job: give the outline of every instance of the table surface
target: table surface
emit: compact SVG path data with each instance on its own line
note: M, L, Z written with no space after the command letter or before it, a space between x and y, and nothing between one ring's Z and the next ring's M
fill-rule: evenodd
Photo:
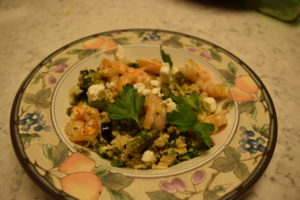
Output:
M229 6L224 7L191 0L113 0L91 0L87 1L75 0L54 0L50 1L30 0L0 0L0 51L1 71L0 76L2 93L0 97L1 106L0 125L0 199L20 199L24 200L51 199L48 195L41 190L28 176L22 168L15 155L10 139L9 120L12 103L16 93L21 83L29 73L38 63L52 52L64 45L85 36L109 30L132 28L154 28L170 30L190 34L210 41L228 50L240 58L252 68L266 85L274 102L277 111L279 128L277 146L273 157L267 169L260 179L250 190L246 197L247 200L266 199L299 199L300 189L300 174L299 170L300 162L300 114L300 95L299 91L300 85L300 23L287 24L252 10L240 9Z

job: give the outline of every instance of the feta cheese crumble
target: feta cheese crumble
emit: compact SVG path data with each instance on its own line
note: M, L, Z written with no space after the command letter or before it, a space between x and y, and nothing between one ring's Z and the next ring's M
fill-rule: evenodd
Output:
M92 85L88 88L88 92L87 93L88 99L89 101L93 101L102 100L104 98L105 94L105 88L104 84L100 83L102 84L98 84Z

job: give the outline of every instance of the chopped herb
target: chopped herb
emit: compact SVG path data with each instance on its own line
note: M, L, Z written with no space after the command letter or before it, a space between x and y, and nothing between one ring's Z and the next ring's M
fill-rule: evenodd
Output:
M167 113L167 120L169 124L174 125L182 132L185 132L191 130L196 122L197 122L197 115L192 109L190 106L188 106L181 104L177 104L177 110L174 111L170 113Z
M88 105L92 107L96 108L100 110L107 110L108 102L103 100L96 100L98 101L94 101L88 102Z
M160 49L161 55L163 62L169 63L171 69L173 67L173 63L169 54L165 53L163 49L162 48Z
M191 107L194 111L199 112L203 109L203 107L202 103L199 98L197 94L195 93L193 93L189 95L183 95L181 94L177 96L173 95L171 96L172 100L176 102L176 103L180 105L180 104L184 105L188 107Z
M139 65L136 63L130 63L127 65L133 68L139 68Z
M66 113L69 117L70 116L72 112L72 107L68 107Z
M109 104L108 106L109 116L110 118L115 120L130 119L134 120L136 123L140 125L138 120L139 114L141 110L145 100L145 96L140 96L139 98L137 91L132 85L128 84L123 87L123 91L120 92L120 97L114 102Z
M170 98L173 94L168 84L162 84L161 87L161 92L164 96L166 98Z
M185 79L182 72L178 71L180 72L175 73L175 77L174 75L175 80L178 84L179 85L181 86L185 83Z
M201 138L201 139L208 148L211 148L209 147L213 146L213 142L209 134L215 130L215 126L213 124L209 123L202 122L198 122L194 125L193 130L194 132L197 137Z

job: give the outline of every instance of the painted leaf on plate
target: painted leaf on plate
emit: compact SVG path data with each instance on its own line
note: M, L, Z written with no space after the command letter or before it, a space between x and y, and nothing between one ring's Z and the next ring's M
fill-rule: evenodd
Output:
M118 191L123 189L132 183L134 180L133 178L125 176L121 174L113 173L108 173L100 177L101 180L105 187L106 187L113 190Z
M100 176L104 176L103 175L108 173L108 169L104 167L100 166L99 166L95 168L92 173L99 177L100 178L102 177Z
M44 176L46 179L47 180L48 180L52 185L54 181L49 172L47 171Z
M222 58L221 55L220 55L218 50L214 49L209 49L209 50L211 53L212 58L217 61L221 63L222 62Z
M166 46L171 46L175 48L182 48L183 46L182 42L180 41L180 37L176 36L173 36L168 39L163 41L161 45Z
M61 165L68 156L68 149L66 145L61 141L56 146L51 144L46 144L42 146L44 155L49 159L52 161L54 167L57 167Z
M86 49L84 50L83 50L78 53L78 59L81 60L89 56L90 56L95 53L99 51L96 49Z
M211 191L216 193L221 192L223 192L227 190L228 186L229 185L224 185L226 184L222 185L218 185L214 186L214 187Z
M234 101L232 100L228 100L225 102L224 103L222 106L222 110L231 110L234 106Z
M233 172L237 178L238 178L242 181L245 181L248 177L250 174L249 170L246 164L242 163L243 162L238 162L236 166L233 170Z
M218 70L225 79L226 81L229 85L234 85L235 81L235 74L234 74L228 70L224 69L220 69Z
M51 101L47 100L51 95L51 88L46 88L41 90L40 90L35 94L30 93L26 93L24 97L24 102L28 104L32 104L37 108L39 108L44 109L49 107L50 106L50 102Z
M51 60L47 62L45 66L48 68L50 68L50 67L62 64L65 64L68 60L70 58L59 58L53 61Z
M123 191L121 191L109 190L110 194L112 200L134 200L134 198L130 196L127 192Z
M221 158L217 158L210 167L211 168L224 173L232 171L236 166L238 162L238 161L234 159L231 157L219 157Z
M206 190L203 194L204 200L218 200L220 198L216 193L212 191Z
M119 38L113 38L114 41L119 44L122 45L128 44L130 42L128 40L130 39L126 37L121 37Z
M147 192L146 193L151 200L181 200L178 197L173 194L162 190L157 190L159 191Z
M227 68L228 66L229 71L233 74L236 75L236 73L238 69L236 65L232 62L229 62Z
M268 138L269 138L269 125L267 124L261 125L263 126L258 126L254 124L252 127L253 127L253 130L261 134L263 137Z
M85 51L82 49L73 49L66 52L67 55L71 55L76 54L82 51Z
M224 150L224 153L226 157L231 158L237 161L239 161L241 156L239 152L234 148L229 146L226 146Z
M254 101L246 101L239 104L239 112L242 113L247 113L251 118L255 119L256 117L257 112L256 107L256 102Z
M30 145L32 140L38 138L40 138L40 135L36 133L31 134L27 134L28 133L24 134L20 134L21 138L22 141L25 148L28 148Z

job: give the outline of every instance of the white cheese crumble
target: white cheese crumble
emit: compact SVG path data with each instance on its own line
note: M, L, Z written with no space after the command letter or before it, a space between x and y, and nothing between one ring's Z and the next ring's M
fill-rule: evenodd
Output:
M152 151L148 150L144 152L142 156L142 159L141 160L145 162L152 161L154 158L154 153Z
M150 84L155 87L160 87L161 83L161 81L159 80L152 80L151 79Z
M88 94L88 99L89 101L93 101L102 100L104 98L105 94L105 88L104 84L100 83L100 84L91 85L88 89L87 96Z
M174 102L173 101L171 98L167 98L167 99L163 101L164 103L167 107L167 112L171 112L175 110L176 108L176 103Z
M161 68L160 73L161 82L165 83L169 83L171 79L172 75L171 74L171 69L168 63L163 63Z
M215 112L217 108L217 105L215 99L211 97L206 97L203 99L203 103L204 109L211 113Z

